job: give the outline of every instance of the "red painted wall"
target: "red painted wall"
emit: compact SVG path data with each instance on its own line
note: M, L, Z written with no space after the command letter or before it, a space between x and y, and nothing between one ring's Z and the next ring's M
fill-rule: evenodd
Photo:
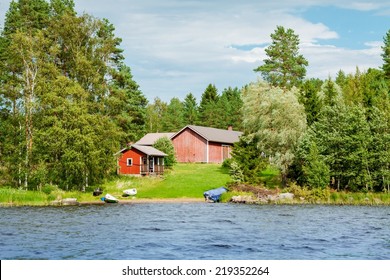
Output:
M222 158L222 147L220 143L210 142L209 143L209 162L212 163L220 163L223 161Z
M221 163L226 159L231 157L230 152L231 154L231 146L225 144L213 142L209 142L209 162L212 163Z
M141 158L145 156L145 154L135 149L130 149L121 154L121 155L118 160L119 166L119 174L140 174L140 170ZM132 158L133 162L132 166L127 166L127 158Z
M178 162L207 162L207 153L206 147L207 141L189 128L187 128L171 140L175 148L176 158Z
M177 161L185 163L188 162L207 162L207 141L202 137L187 127L186 129L172 139L173 144L175 149L176 157ZM212 142L208 142L208 163L222 163L225 158L230 157L231 146L225 148L222 143Z

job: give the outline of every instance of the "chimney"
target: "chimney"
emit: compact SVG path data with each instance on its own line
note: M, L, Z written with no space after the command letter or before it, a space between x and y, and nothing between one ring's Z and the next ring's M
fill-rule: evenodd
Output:
M231 125L229 125L227 129L227 130L232 131L233 130L233 126Z

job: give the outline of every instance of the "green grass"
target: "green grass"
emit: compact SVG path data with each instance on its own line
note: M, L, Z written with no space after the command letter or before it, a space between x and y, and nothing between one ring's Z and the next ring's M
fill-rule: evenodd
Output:
M41 206L48 205L48 195L42 192L32 191L28 191L20 190L9 188L0 188L0 204L8 205L23 206L27 205L32 206Z
M280 173L279 169L271 165L269 165L265 170L260 173L260 176L261 180L267 188L274 188L279 187L282 185Z
M217 164L176 164L172 170L168 170L163 177L150 177L116 176L98 187L103 189L103 195L107 193L111 194L122 200L131 200L133 197L122 198L123 190L131 188L136 188L138 193L135 198L142 199L187 198L203 198L203 191L228 185L226 184L231 181L229 174L229 170ZM328 189L313 189L303 188L293 184L283 191L294 192L296 199L290 203L298 203L302 204L307 203L343 205L390 205L390 193L361 193L339 192ZM31 206L40 206L49 205L52 201L67 198L76 198L80 202L93 202L100 201L101 196L95 197L91 193L97 186L91 186L87 192L73 191L66 192L54 186L44 186L41 191L29 191L19 190L7 187L0 188L0 205L7 206L7 205L18 206L28 205ZM281 186L279 171L269 166L261 175L264 182L266 182L266 187L271 189ZM227 202L234 195L250 195L250 193L245 193L229 192L222 195L222 201Z
M204 191L226 185L226 183L230 181L228 170L217 164L177 164L172 170L168 170L163 177L132 177L122 176L118 179L107 183L102 186L105 192L108 192L115 196L121 196L124 189L133 188L137 188L137 198L202 198Z

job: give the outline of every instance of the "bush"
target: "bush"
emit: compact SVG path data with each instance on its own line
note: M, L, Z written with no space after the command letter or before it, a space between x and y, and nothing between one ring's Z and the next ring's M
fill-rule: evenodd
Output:
M227 168L231 168L231 165L233 161L231 158L228 158L224 160L222 164L222 167Z
M163 137L159 139L158 139L153 146L155 148L167 154L167 157L165 157L164 162L165 166L167 167L171 167L175 164L177 163L175 155L175 152L174 147L171 140L167 137Z
M57 187L55 186L46 184L46 185L43 186L41 190L44 193L48 195L52 193L53 191L57 190Z

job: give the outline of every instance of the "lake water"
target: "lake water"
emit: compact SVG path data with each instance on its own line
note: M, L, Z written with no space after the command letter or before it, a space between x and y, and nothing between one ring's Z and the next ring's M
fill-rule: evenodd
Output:
M59 260L68 259L85 260L174 259L268 259L277 260L290 259L317 260L332 259L336 260L363 259L390 259L390 207L336 206L306 206L244 205L197 203L155 203L151 204L122 204L95 206L65 207L20 207L0 209L0 259L50 259Z

